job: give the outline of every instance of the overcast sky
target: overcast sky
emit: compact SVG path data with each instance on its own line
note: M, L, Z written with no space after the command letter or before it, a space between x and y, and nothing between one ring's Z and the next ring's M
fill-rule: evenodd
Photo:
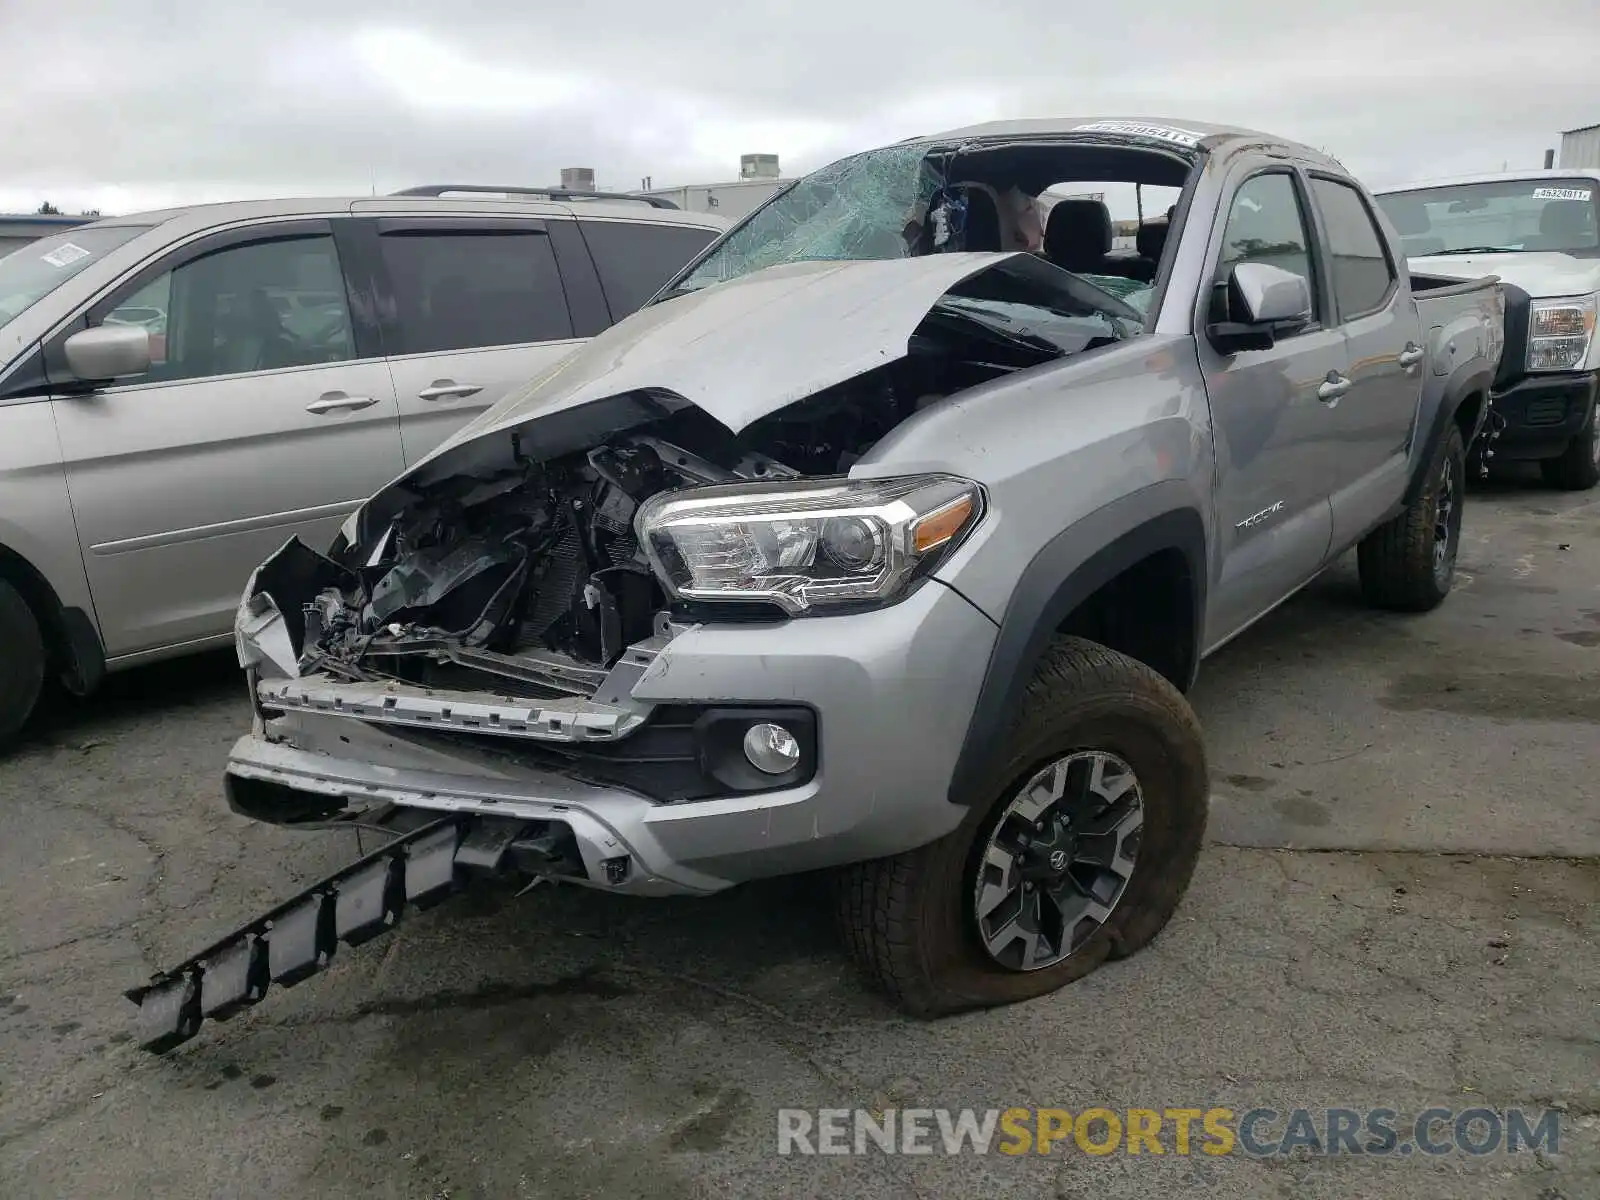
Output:
M554 183L562 166L593 166L601 188L635 188L646 174L658 185L732 179L742 151L777 152L788 176L845 153L922 132L1006 116L1148 115L1245 124L1323 147L1374 187L1444 173L1538 166L1561 129L1600 122L1600 3L1595 0L1319 0L1216 0L1213 9L1163 0L1071 5L1040 0L745 0L738 4L492 0L275 0L249 7L234 0L0 0L0 210L32 210L46 198L65 210L130 211L167 204L254 196L383 192L419 182Z

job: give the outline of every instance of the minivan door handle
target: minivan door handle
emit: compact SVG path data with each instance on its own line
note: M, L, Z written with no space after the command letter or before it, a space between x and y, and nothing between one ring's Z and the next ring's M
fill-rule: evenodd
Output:
M1330 371L1324 382L1319 385L1317 392L1318 398L1332 407L1348 392L1353 385L1353 381L1347 377L1342 376L1336 371Z
M430 401L443 398L457 398L470 396L481 391L482 386L465 383L457 383L449 379L439 379L417 393L419 398Z
M1425 355L1425 351L1413 342L1408 342L1405 348L1399 355L1397 360L1400 366L1408 370L1421 362Z
M314 401L306 405L306 412L319 415L332 412L358 410L373 406L377 401L375 397L365 396L352 396L339 390L324 394Z

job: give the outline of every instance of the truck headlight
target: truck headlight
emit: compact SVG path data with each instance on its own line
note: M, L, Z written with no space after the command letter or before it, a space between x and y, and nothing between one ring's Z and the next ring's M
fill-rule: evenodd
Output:
M1534 302L1531 307L1527 365L1529 371L1561 371L1579 369L1586 360L1596 324L1596 299L1592 295L1587 297Z
M658 494L640 507L635 526L657 576L674 599L771 603L796 616L822 606L893 603L943 559L982 518L983 490L971 481L942 474L888 479L785 481L711 486Z

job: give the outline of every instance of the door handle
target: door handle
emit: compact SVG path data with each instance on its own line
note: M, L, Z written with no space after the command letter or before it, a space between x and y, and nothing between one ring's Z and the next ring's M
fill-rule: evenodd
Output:
M480 385L457 383L448 379L439 379L417 393L419 398L430 401L443 398L454 398L471 396L483 390Z
M1318 386L1317 393L1319 400L1327 402L1331 408L1348 392L1353 385L1352 380L1339 374L1335 371L1331 371L1325 381Z
M1400 366L1408 370L1422 361L1425 355L1425 351L1414 343L1408 342L1405 348L1399 355L1397 360Z
M377 401L375 397L363 396L352 396L340 391L335 391L324 394L316 400L306 405L306 412L319 415L331 412L363 409L374 405Z

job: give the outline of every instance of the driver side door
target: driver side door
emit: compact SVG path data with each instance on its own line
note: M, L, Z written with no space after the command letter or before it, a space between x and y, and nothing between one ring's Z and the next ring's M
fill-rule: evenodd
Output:
M54 412L82 553L107 655L112 660L147 656L226 638L248 573L292 535L325 550L347 513L403 470L396 400L388 366L350 298L328 219L275 222L214 234L182 246L134 274L94 304L45 348ZM152 364L148 372L87 391L72 386L62 344L72 331L106 322L140 325L150 334Z

